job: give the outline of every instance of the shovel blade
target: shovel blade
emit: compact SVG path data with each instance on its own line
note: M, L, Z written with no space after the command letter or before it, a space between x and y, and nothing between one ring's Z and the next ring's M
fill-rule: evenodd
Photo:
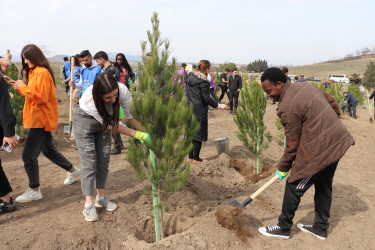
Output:
M63 133L66 134L70 134L71 130L70 126L64 126Z

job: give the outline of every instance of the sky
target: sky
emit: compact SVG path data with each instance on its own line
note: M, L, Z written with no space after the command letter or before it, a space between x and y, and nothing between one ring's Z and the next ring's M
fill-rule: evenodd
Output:
M267 60L269 65L280 65L293 66L310 64L344 57L349 53L353 53L365 47L375 50L375 1L371 0L269 0L205 1L139 0L135 1L121 0L79 0L54 0L42 1L0 0L2 22L0 24L0 55L4 55L7 48L14 54L19 54L26 44L33 43L43 48L49 58L55 55L74 55L88 48L92 54L100 50L108 52L122 52L129 55L141 55L141 41L147 40L147 30L151 29L151 17L153 12L158 12L160 21L160 30L163 38L170 40L171 55L179 62L188 62L195 63L202 59L207 59L216 64L227 62L234 62L238 64L247 64L258 59Z

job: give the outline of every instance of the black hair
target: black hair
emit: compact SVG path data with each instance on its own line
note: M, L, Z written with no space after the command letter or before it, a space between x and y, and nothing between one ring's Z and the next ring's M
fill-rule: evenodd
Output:
M261 82L266 81L264 80L269 80L272 84L276 85L278 81L280 81L284 83L286 83L287 79L287 77L283 72L282 70L276 67L270 67L272 68L268 68L262 75L261 78Z
M64 61L68 61L68 57L64 57L63 59Z
M230 72L230 70L231 69L227 68L226 67L225 72Z
M283 74L288 73L288 71L289 71L287 67L283 67L282 70L282 72L285 73Z
M126 58L124 54L123 53L119 53L116 55L115 62L114 66L118 66L120 69L121 71L121 67L119 66L124 66L127 72L129 78L130 77L133 75L133 71ZM117 61L117 57L119 57L119 55L122 59L122 64L120 65L118 65Z
M80 58L83 58L89 56L87 57L92 57L92 56L89 50L84 50L79 54Z
M237 68L233 68L232 72L237 71L238 71Z
M94 103L99 114L103 120L102 127L102 131L108 131L108 126L117 127L119 122L119 106L120 108L119 102L120 94L119 92L113 107L113 113L111 116L108 112L104 100L103 101L102 96L111 92L119 88L117 81L114 76L110 73L105 72L96 77L94 82L92 91Z
M107 53L103 51L101 51L97 52L94 56L94 59L104 59L106 61L110 60L108 59L108 55Z

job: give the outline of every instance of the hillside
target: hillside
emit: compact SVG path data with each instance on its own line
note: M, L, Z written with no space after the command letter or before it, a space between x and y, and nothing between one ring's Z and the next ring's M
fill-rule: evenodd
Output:
M354 73L360 74L362 76L366 69L367 65L370 61L375 61L375 58L365 58L361 59L337 62L326 62L308 65L301 66L289 67L289 74L293 74L298 75L302 73L307 77L312 76L317 77L321 79L328 79L329 75L334 74L348 74L350 75Z

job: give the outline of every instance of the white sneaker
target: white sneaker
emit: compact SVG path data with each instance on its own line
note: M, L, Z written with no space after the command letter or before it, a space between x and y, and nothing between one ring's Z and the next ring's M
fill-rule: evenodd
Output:
M74 168L76 169L72 172L67 172L66 177L65 181L64 179L64 184L67 185L69 185L75 182L75 178L80 176L81 170L78 168Z
M24 203L29 202L33 200L39 200L43 198L43 196L40 191L40 189L37 190L39 191L35 191L30 188L28 188L25 193L24 193L16 198L15 201L19 203Z

